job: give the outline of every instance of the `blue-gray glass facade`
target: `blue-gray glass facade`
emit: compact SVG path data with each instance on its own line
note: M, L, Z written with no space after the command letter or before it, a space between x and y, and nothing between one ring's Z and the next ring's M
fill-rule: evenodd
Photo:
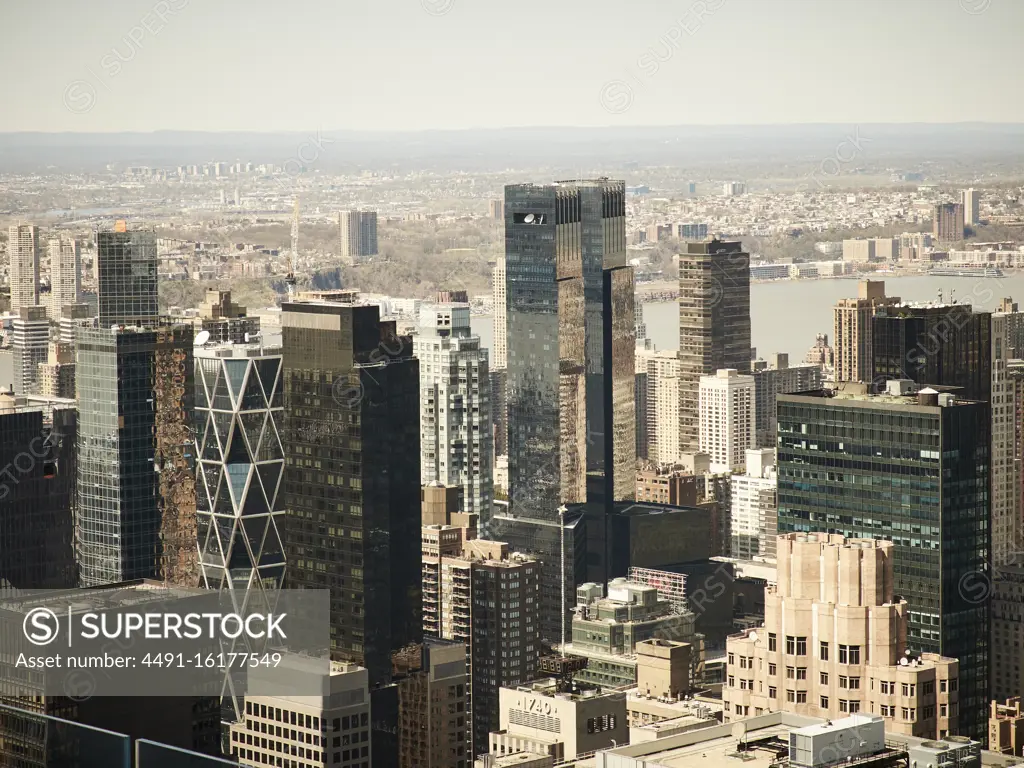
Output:
M778 396L778 532L811 531L837 533L848 537L892 540L896 546L894 591L909 603L908 645L915 650L938 653L960 659L960 727L962 734L984 739L987 733L989 617L988 600L974 601L961 588L962 580L987 571L991 544L989 510L990 412L986 403L953 399L950 405L927 404L927 394L918 397L828 395L824 393Z
M97 233L97 292L99 323L100 327L108 327L113 324L142 326L155 324L159 317L157 283L158 277L158 259L155 233L143 231L125 232L112 231Z

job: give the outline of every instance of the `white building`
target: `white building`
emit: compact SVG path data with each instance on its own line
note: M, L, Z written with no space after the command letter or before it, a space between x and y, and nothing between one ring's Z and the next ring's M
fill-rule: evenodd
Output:
M330 662L329 694L323 696L279 695L274 696L246 695L243 720L230 725L231 753L242 766L293 765L309 768L369 768L372 764L370 702L367 670L354 665Z
M16 316L21 307L32 307L39 304L38 286L39 278L38 240L39 235L37 226L32 225L13 225L9 227L8 244L10 299L10 312Z
M51 317L56 320L63 318L65 307L78 304L81 300L81 267L80 246L77 240L70 238L51 238L48 245L51 275L52 310Z
M777 530L777 472L775 456L775 449L755 449L746 451L746 473L731 475L731 556L750 561L754 556L775 557Z
M644 420L648 460L663 464L673 464L681 461L680 438L680 363L677 351L656 351L638 348L635 353L635 372L645 374L646 390L643 401L646 405L646 412L635 417Z
M746 458L745 451L756 446L756 424L755 385L753 376L740 374L734 369L720 369L716 375L702 376L699 385L699 451L711 456L711 471L715 473L732 471L743 467Z
M963 204L965 220L965 225L974 225L980 222L979 207L980 198L979 191L973 188L969 188L961 191L961 203Z
M507 332L506 301L506 268L505 255L501 254L497 256L493 273L492 287L493 295L493 351L492 369L501 370L507 369Z
M12 348L14 383L15 393L20 395L39 394L39 364L47 364L49 348L49 322L44 308L39 306L22 306L12 322Z
M491 425L490 381L487 350L481 347L479 337L472 335L470 328L470 307L462 304L441 304L422 308L420 315L419 331L413 340L414 354L420 360L421 482L425 484L435 482L463 488L464 512L479 513L482 523L490 518L493 495L493 437Z
M745 184L741 182L732 181L730 182L725 182L723 186L723 194L729 197L743 195L746 191Z

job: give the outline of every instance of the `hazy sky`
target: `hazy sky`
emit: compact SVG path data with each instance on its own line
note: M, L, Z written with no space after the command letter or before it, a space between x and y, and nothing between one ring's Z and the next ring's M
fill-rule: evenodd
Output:
M0 131L64 131L410 129L523 126L997 121L1024 122L1019 37L1024 25L1022 0L459 0L1 0L0 11Z

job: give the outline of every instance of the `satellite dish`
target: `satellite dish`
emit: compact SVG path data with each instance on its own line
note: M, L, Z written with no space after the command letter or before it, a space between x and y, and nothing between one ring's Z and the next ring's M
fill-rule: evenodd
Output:
M194 346L203 346L209 341L210 337L210 332L205 330L199 332L196 336L194 340Z
M117 324L113 324L110 328L111 333L115 333L119 330L120 326Z
M747 728L745 722L739 721L732 726L731 733L733 738L740 740L746 735Z
M250 340L250 333L246 332L245 334L244 332L244 342L249 344Z
M535 214L529 213L531 214L526 214L524 218L524 223L530 224L534 222L535 218Z

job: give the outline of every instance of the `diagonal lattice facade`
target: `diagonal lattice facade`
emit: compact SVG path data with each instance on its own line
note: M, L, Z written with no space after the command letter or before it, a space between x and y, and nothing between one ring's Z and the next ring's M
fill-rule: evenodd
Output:
M284 513L283 498L278 494L285 461L279 431L283 416L282 385L280 381L281 357L250 346L236 345L232 347L196 348L195 391L197 458L197 525L203 587L231 592L236 609L273 601L272 593L281 587L284 575L284 557L281 529Z

